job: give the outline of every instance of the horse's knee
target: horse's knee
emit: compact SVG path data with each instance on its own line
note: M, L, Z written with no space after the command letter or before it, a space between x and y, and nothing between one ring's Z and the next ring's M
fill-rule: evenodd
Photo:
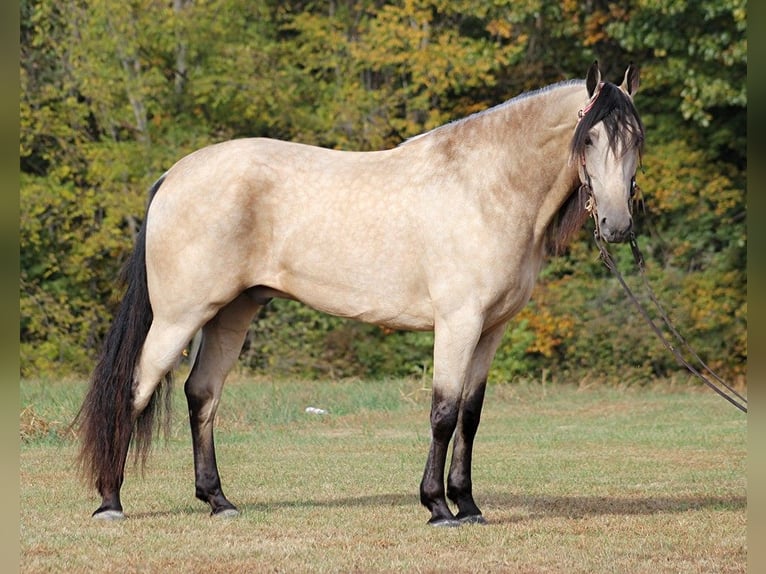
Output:
M484 400L486 384L486 378L463 400L461 407L461 433L466 441L472 442L476 434L480 421Z
M457 425L459 410L457 400L441 399L435 396L432 404L431 415L431 427L433 440L440 442L448 442L451 438Z

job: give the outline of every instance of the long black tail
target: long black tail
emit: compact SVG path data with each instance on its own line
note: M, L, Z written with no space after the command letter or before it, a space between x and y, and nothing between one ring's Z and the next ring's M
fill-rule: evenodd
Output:
M147 407L136 417L132 411L134 374L153 316L148 293L146 267L146 219L137 238L134 250L122 270L120 279L127 289L105 339L99 359L91 377L89 389L74 423L81 441L79 460L86 479L101 493L120 491L126 458L132 435L137 460L146 461L155 427L164 426L167 433L170 415L170 389L172 382L171 372L163 378ZM163 181L164 175L150 190L150 203ZM163 410L165 416L158 419Z

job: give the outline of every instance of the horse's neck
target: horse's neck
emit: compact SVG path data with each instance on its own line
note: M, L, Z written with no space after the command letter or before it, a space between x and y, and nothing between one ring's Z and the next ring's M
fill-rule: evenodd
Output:
M508 204L517 203L517 197L522 196L528 212L535 213L534 232L536 239L542 239L546 230L578 182L577 165L570 159L570 145L577 123L577 112L586 99L584 86L579 84L567 84L520 100L487 115L485 128L493 134L488 140L493 159L491 167L499 181L510 182L501 192L514 196L506 198Z
M579 181L577 166L570 157L570 146L577 123L577 113L585 101L585 90L581 84L569 84L544 92L526 100L518 102L519 110L512 110L516 124L508 131L518 135L511 153L517 157L510 163L517 172L510 174L511 180L521 182L517 185L536 214L534 232L536 240L543 241L546 231ZM524 127L517 125L520 121L524 123Z
M414 152L430 170L455 180L467 182L470 194L479 196L480 202L488 208L495 206L494 212L505 214L505 220L496 223L507 228L508 220L517 225L526 221L537 242L544 242L545 232L577 182L577 167L569 158L570 145L577 123L577 113L587 100L584 84L572 83L559 86L523 97L408 140L395 153L408 158Z

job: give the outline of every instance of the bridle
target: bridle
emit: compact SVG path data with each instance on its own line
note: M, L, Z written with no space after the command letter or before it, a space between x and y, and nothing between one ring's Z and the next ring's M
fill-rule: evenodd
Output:
M581 153L578 169L581 183L579 193L585 196L584 208L593 218L595 224L594 240L599 250L601 259L623 288L630 299L666 348L672 353L677 361L719 395L743 412L747 413L747 400L719 377L699 356L678 331L673 324L651 288L645 273L645 260L638 246L634 232L630 231L629 240L632 254L648 296L658 311L662 321L683 350L692 357L689 361L672 343L651 317L646 309L633 293L618 270L614 260L601 238L597 206L585 160L585 154ZM590 110L601 92L602 81L584 108L578 111L578 123ZM635 196L641 196L635 173L631 179L630 197L628 206L631 213ZM701 368L694 367L693 361ZM709 374L713 382L705 373Z
M593 217L595 225L595 233L600 238L600 232L599 219L597 215L597 206L595 197L593 190L590 176L587 170L584 154L581 154L580 173L581 184L578 191L581 197L585 196L584 206L585 210ZM638 185L636 179L636 173L631 178L628 205L629 212L632 216L634 204L637 198L642 201L641 189ZM639 170L644 167L639 163ZM634 237L632 230L630 237Z
M579 190L580 195L585 197L585 208L588 213L593 216L596 226L596 231L600 233L599 225L597 215L597 210L595 197L593 193L591 178L588 172L586 162L584 151L580 153L578 171L581 184ZM600 82L595 89L593 94L583 108L578 111L578 124L587 114L596 102L604 86L604 82ZM631 177L628 207L630 213L632 214L634 200L637 195L640 197L640 189L636 181L636 173ZM642 169L643 167L639 159L638 169Z

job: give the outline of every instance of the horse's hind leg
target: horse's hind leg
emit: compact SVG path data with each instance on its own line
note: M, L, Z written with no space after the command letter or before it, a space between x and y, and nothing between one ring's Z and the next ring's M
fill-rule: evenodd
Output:
M479 425L489 369L493 358L501 340L505 329L505 322L482 335L474 353L466 382L463 391L454 442L452 460L448 476L447 495L458 507L457 519L464 523L486 523L473 498L471 473L472 453L475 436Z
M191 373L184 387L189 409L195 469L195 493L197 498L210 505L212 515L223 516L232 516L238 513L237 509L225 496L222 489L216 459L213 434L214 421L225 378L237 359L252 319L263 302L252 299L246 292L222 308L204 327L201 347Z
M98 479L97 487L102 497L102 504L93 514L93 518L110 520L124 518L120 497L120 492L123 482L126 462L132 435L138 440L138 453L147 454L148 443L151 438L152 424L137 425L135 434L132 426L140 419L162 379L174 366L181 354L186 341L193 335L195 327L191 323L187 325L155 319L152 323L142 348L140 359L135 373L130 402L126 403L128 412L122 413L113 418L119 419L121 430L113 435L113 472Z

